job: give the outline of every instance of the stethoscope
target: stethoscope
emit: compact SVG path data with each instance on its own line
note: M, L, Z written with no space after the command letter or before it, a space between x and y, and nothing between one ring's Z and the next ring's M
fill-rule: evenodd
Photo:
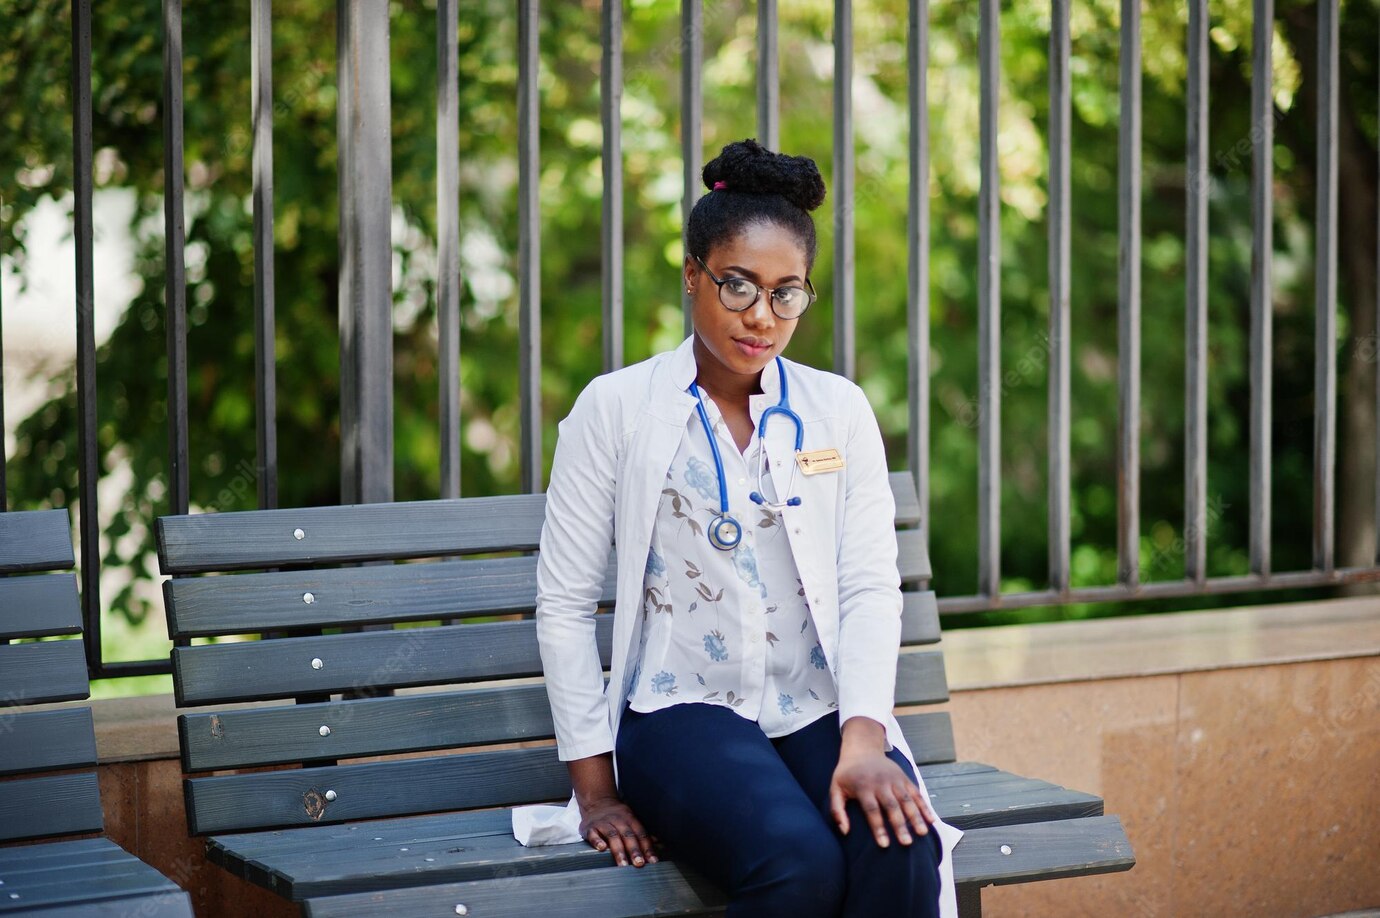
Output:
M689 391L696 396L696 407L709 443L714 461L720 501L720 511L707 528L707 538L714 547L726 551L733 550L742 540L742 525L728 513L728 501L723 462L697 385L692 381ZM789 406L788 385L782 360L779 356L775 358L780 380L780 396L777 404L764 410L758 422L757 430L759 450L756 490L749 494L751 502L779 514L788 506L800 506L800 496L790 496L783 502L766 501L762 487L762 474L766 459L764 439L768 421L774 415L779 414L791 420L795 428L794 453L799 454L803 445L803 421ZM796 463L792 463L790 476L786 493L790 494L794 487Z

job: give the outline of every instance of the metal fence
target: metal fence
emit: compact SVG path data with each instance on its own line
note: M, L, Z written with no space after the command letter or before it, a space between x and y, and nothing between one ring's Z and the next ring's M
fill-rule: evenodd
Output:
M999 0L979 0L980 164L978 304L979 590L939 600L946 615L999 608L1331 585L1380 579L1380 567L1337 568L1335 555L1338 0L1321 0L1318 23L1319 62L1313 567L1307 570L1272 572L1270 542L1272 74L1273 0L1254 0L1253 123L1253 240L1250 335L1250 574L1209 578L1206 573L1208 0L1188 0L1185 575L1181 580L1140 582L1141 0L1121 0L1118 305L1118 577L1114 584L1073 588L1070 581L1070 0L1050 0L1048 590L1003 594L1000 589L1000 366L1001 275L997 127L1000 82ZM392 391L367 379L391 379L388 5L377 0L338 0L342 503L392 500ZM541 490L538 0L517 0L521 481L525 491ZM276 507L271 0L251 0L255 362L258 506ZM442 497L459 496L459 298L457 0L438 0L437 205ZM909 0L909 465L928 521L929 490L928 0ZM188 512L186 295L183 257L182 0L163 0L170 513ZM96 507L95 345L92 277L91 0L71 0L80 505ZM623 357L622 10L618 2L601 5L603 172L603 368L616 369ZM833 176L835 371L851 376L855 370L851 0L834 0ZM685 213L700 194L704 0L683 0L680 38ZM82 598L93 678L169 672L168 661L107 662L101 659L98 513L81 513ZM776 0L758 0L757 136L774 149L779 135Z

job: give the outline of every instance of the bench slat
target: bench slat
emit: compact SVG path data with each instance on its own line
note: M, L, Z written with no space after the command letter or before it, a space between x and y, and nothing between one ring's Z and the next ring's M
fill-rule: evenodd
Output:
M534 620L524 620L396 630L173 648L175 702L180 706L237 701L263 700L382 687L419 686L497 678L541 676L542 670ZM596 638L605 667L612 652L612 615L596 615ZM322 660L321 668L313 668L312 660Z
M0 639L31 638L49 636L78 634L83 629L75 575L71 573L7 577L0 580Z
M56 640L0 645L0 696L8 705L26 705L88 698L89 692L85 655L82 640Z
M536 556L489 559L469 559L421 564L397 564L315 571L293 571L243 574L232 577L175 578L163 584L171 637L251 633L285 629L390 623L499 614L534 612L536 596ZM616 571L611 558L600 605L611 606L615 599Z
M545 494L424 500L420 501L163 516L155 520L161 572L168 574L237 570L301 564L322 564L528 550L537 548L545 507ZM900 525L915 525L920 515L913 482L905 472L890 475Z
M932 763L952 762L956 758L951 721L949 711L935 711L923 713L900 715L897 719L918 766L923 766Z
M545 918L576 918L588 913L588 902L599 901L601 914L623 918L680 913L720 914L713 910L727 903L725 898L688 867L668 861L634 869L609 866L610 855L594 852L583 843L559 848L582 848L606 863L599 867L526 875L529 865L514 864L496 878L308 899L303 913L311 918L348 918L385 914L400 918L454 913L456 904L465 904L470 913L497 918L514 918L540 912ZM964 885L1002 884L1130 870L1135 861L1118 817L1102 816L1044 824L970 830L953 851L955 881ZM596 860L560 853L567 861ZM1009 846L1011 854L1001 854L1001 845Z
M0 841L26 839L103 830L103 819L95 773L79 773L0 781Z
M902 635L901 642L903 646L938 643L941 638L937 601L934 591L930 590L903 592Z
M0 776L36 771L82 767L96 764L96 756L91 709L86 707L23 713L0 712Z
M16 573L57 570L71 568L75 565L68 511L64 508L47 510L27 511L13 511L0 513L0 573Z
M178 720L184 771L191 772L463 747L502 742L552 739L554 728L544 685L534 684L451 692L381 697L181 715ZM897 704L912 705L948 700L942 656L936 651L903 654L897 663ZM952 739L944 735L946 720L922 735L928 753L952 756Z
M193 835L282 826L291 826L502 805L515 805L570 796L569 770L557 757L554 745L537 748L406 759L383 762L294 769L271 772L191 779L186 782L188 817ZM336 800L327 802L323 795L330 789L337 793Z
M296 564L329 564L361 561L446 556L491 552L531 550L537 548L545 505L545 495L536 494L246 511L165 516L155 520L161 572L171 574L272 567Z
M178 719L184 771L191 772L290 763L325 758L342 758L470 746L496 742L551 739L555 733L544 684L457 692L358 699L277 707L179 715ZM319 732L323 725L331 730L325 738Z

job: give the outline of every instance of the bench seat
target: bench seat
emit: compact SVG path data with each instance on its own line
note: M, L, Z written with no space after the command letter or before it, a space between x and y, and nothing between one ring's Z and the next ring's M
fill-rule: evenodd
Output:
M512 837L510 808L502 808L208 837L208 859L233 873L297 902L314 897L399 887L577 870L609 865L609 855L582 843L525 848ZM1102 816L1102 799L1043 781L1022 777L979 763L961 762L921 766L921 772L939 817L965 831L1057 820L1076 820ZM968 855L981 848L965 837L956 851L956 882L998 883L1004 868ZM1105 863L1090 860L1107 869L1117 869L1127 852L1112 849ZM1084 845L1066 867L1076 867L1088 860Z
M303 913L311 918L356 918L384 914L399 918L460 914L456 906L464 905L467 914L489 918L524 918L539 911L543 918L581 918L590 914L590 902L598 902L603 918L637 918L655 915L722 915L726 900L722 893L689 867L667 860L639 868L569 866L570 873L546 872L532 876L525 861L513 861L488 879L314 897L306 900ZM1054 825L1025 824L969 829L955 850L955 881L962 886L1000 885L1128 870L1135 862L1119 820L1114 814L1061 820ZM567 863L606 861L580 854L568 857ZM582 843L554 848L581 848L593 855L587 844Z
M135 915L159 918L190 915L187 894L163 875L107 838L83 838L0 849L0 916L70 916L74 918Z

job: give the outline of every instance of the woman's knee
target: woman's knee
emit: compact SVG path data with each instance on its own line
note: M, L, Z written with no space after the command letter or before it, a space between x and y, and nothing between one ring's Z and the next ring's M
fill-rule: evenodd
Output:
M844 901L847 871L843 851L838 842L824 826L814 831L799 831L774 834L763 839L764 845L760 855L746 872L737 891L739 895L760 896L763 903L770 903L770 915L837 917Z

